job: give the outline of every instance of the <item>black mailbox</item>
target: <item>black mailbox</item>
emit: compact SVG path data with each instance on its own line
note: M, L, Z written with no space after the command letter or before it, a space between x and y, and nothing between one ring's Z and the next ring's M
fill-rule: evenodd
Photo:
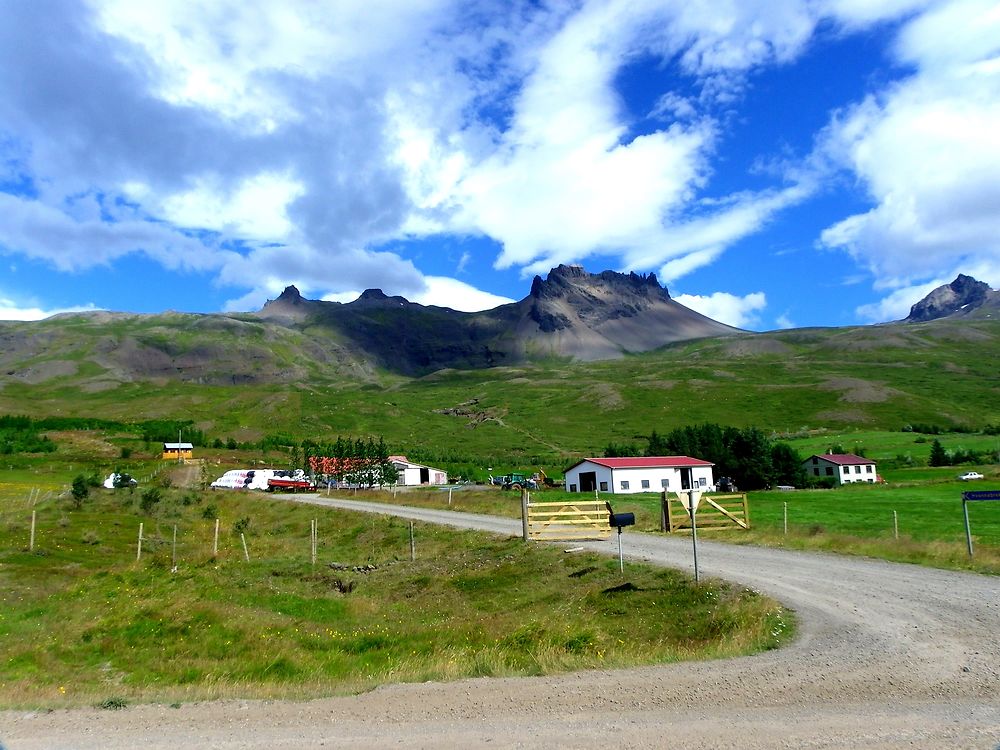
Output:
M634 513L630 512L626 513L614 513L610 503L605 503L609 513L609 526L613 528L618 528L620 533L622 527L635 525L635 518Z

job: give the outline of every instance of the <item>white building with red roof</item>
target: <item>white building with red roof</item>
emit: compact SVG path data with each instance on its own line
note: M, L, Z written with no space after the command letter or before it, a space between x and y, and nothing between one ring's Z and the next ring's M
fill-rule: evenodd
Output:
M852 454L825 454L809 456L802 464L807 474L814 479L833 478L840 484L863 482L874 483L878 481L876 463L872 460Z
M714 491L713 466L711 462L684 456L662 456L654 457L586 458L564 471L566 489L571 492L609 492L615 494L628 494L646 492L677 491L691 489Z

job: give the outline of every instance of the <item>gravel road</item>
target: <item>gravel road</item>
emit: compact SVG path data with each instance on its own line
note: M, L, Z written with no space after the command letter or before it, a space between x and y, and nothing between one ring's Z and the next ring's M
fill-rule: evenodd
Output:
M546 678L488 679L386 686L365 695L307 701L224 701L180 706L136 706L117 713L93 709L0 713L0 744L11 750L62 748L175 748L425 747L722 748L960 748L1000 750L1000 578L831 555L700 542L699 561L702 574L724 578L768 593L799 613L800 637L785 649L740 659L667 665L616 671L591 671ZM484 516L311 497L294 497L297 501L401 516L429 522L519 536L521 522ZM691 570L691 540L627 532L624 543L626 558ZM617 555L616 539L586 546Z

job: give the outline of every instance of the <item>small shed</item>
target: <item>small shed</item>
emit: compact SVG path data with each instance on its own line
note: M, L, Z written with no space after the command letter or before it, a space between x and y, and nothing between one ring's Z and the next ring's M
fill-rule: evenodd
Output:
M409 461L405 456L389 456L389 460L395 465L398 473L397 486L443 485L448 483L447 473L442 470Z
M626 494L697 489L714 492L713 463L686 456L587 458L564 470L566 489L571 492L609 492L613 494Z
M164 442L162 458L165 460L174 460L191 459L193 456L193 445L188 442Z
M852 454L825 454L811 456L804 461L802 465L808 475L814 479L833 478L840 484L863 482L874 483L878 480L875 461Z

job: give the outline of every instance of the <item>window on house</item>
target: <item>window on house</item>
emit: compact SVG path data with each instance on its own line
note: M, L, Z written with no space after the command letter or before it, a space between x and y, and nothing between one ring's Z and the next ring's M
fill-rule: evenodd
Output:
M604 492L608 491L608 484L606 481L602 481L601 483L600 481L600 491Z
M814 476L819 476L820 472L818 467L814 467L813 470Z
M818 458L817 457L813 457L812 460L812 462L815 466L818 462Z
M645 479L641 481L641 488L644 489L649 489L650 487L650 481Z
M869 474L873 472L873 468L872 465L867 465L866 468L866 473L870 473Z
M620 488L623 490L628 490L629 488L629 481L625 480L620 481Z
M661 488L664 489L668 489L669 487L669 478L663 478L665 479L661 479Z
M861 471L861 466L855 466L855 472L856 474L860 474L862 470Z
M826 475L828 476L832 476L833 474L833 468L831 467L826 467Z
M707 485L707 479L703 477L700 477L698 481L699 486L704 487Z
M577 492L577 485L575 484L571 484L570 487L569 491L572 492Z

